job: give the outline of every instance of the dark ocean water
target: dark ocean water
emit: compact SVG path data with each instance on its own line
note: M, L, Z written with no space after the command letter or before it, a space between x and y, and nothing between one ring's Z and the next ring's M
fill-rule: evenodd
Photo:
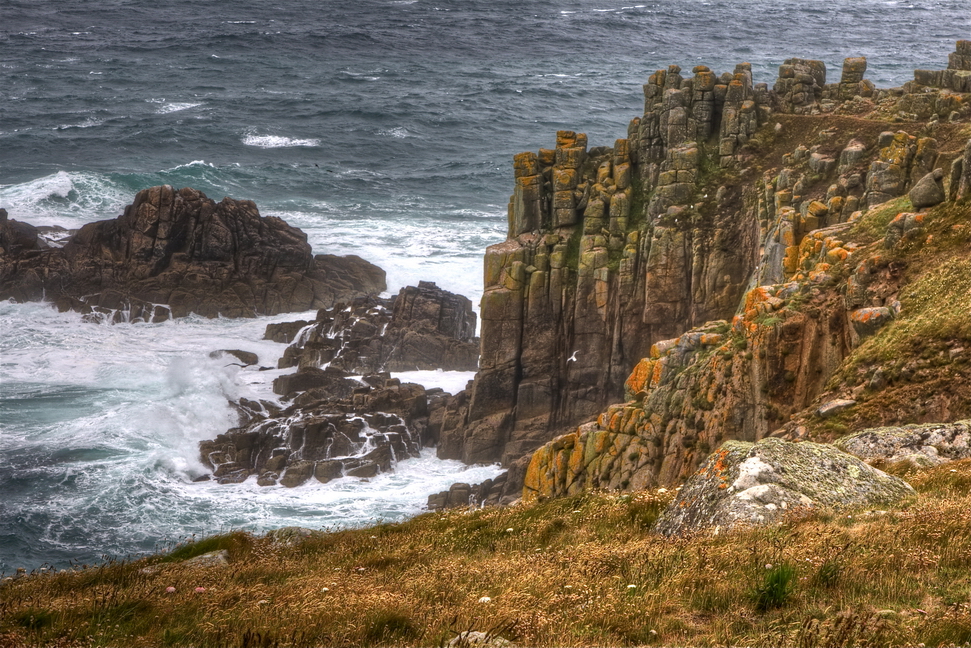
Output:
M0 0L0 205L21 221L70 227L117 215L139 189L160 183L197 187L213 197L245 198L307 232L316 252L357 253L387 268L392 289L426 278L476 299L481 293L481 251L504 237L504 208L512 187L511 155L551 145L557 128L587 132L592 145L611 144L642 109L641 86L657 67L707 65L719 73L751 61L756 82L772 83L785 57L822 58L836 79L844 56L868 56L868 77L880 87L900 85L918 68L943 68L956 39L971 37L971 13L965 0L931 2L876 0L795 2L668 0L661 2L515 2L500 0L313 1L214 3L136 0ZM226 346L225 337L270 355L282 351L258 340L263 326L203 321L106 331L36 306L3 304L0 373L0 569L152 550L153 543L226 528L266 528L283 523L348 524L415 513L427 493L401 482L386 486L393 494L349 486L337 506L326 488L269 494L252 489L207 489L186 483L197 466L194 444L227 428L226 396L260 392L260 382L205 363L206 351ZM423 470L450 473L430 458Z

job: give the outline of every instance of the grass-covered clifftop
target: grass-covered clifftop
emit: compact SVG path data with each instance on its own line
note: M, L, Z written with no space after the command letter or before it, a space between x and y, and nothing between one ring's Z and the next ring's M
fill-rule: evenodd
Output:
M836 516L822 512L792 514L781 526L673 539L654 534L652 525L674 491L648 491L630 494L589 493L525 506L425 514L405 523L292 538L291 544L237 532L188 544L170 554L73 571L40 573L0 583L0 646L439 646L467 630L491 632L520 646L555 645L943 646L971 644L971 461L964 460L921 472L898 471L917 489L917 494L886 510L862 510ZM225 548L229 563L209 567L185 562L196 555Z

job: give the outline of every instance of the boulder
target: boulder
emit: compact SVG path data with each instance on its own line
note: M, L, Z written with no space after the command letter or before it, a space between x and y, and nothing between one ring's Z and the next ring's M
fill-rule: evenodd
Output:
M890 463L907 462L917 467L931 467L952 461L971 458L971 419L952 423L932 423L867 429L844 437L834 442L836 447L869 463L880 461Z
M253 201L225 199L218 203L193 188L176 189L167 185L142 190L119 218L86 224L61 248L42 249L28 226L4 219L0 229L0 298L21 301L49 299L63 309L124 313L124 318L156 321L196 313L209 317L250 317L333 306L336 301L385 290L385 271L357 257L313 256L305 234L276 217L262 217Z
M944 173L942 169L937 169L923 176L913 187L909 193L909 197L915 209L921 209L927 207L932 207L945 201L946 197L943 182Z
M310 461L297 461L288 465L285 472L280 480L280 484L289 488L295 487L303 484L314 474L314 462Z
M725 442L681 488L677 497L659 517L656 530L666 535L679 535L710 527L726 530L741 525L763 525L779 522L788 511L798 508L842 510L865 506L886 505L914 492L906 482L872 467L833 446L807 442L791 443L775 438L767 438L755 444L735 441Z

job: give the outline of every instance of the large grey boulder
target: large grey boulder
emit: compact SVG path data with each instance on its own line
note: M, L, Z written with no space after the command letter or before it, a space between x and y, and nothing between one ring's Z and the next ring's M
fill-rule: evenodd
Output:
M944 173L942 169L936 169L921 178L913 187L908 194L915 209L920 209L937 205L945 201L946 197L943 184Z
M957 460L971 458L971 419L952 423L921 424L867 429L838 439L834 444L838 448L869 463L876 461L897 462L908 462L917 467L930 467Z
M678 535L709 527L727 529L740 525L765 525L780 521L787 511L797 508L826 508L835 510L890 503L912 493L913 489L905 482L872 467L833 446L808 442L794 443L768 437L757 443L730 441L723 444L681 488L677 497L658 519L657 530L666 535Z

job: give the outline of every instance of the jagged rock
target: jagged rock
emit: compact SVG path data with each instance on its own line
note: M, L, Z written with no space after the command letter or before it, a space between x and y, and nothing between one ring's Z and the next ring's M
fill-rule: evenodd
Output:
M361 385L356 381L347 378L348 374L334 367L327 367L326 369L310 368L304 368L295 373L280 376L273 381L273 392L288 397L296 392L317 389L330 396L338 398L345 398L351 395L354 389Z
M837 510L890 503L914 492L910 486L898 478L890 476L831 446L807 442L793 443L769 437L756 444L729 441L709 457L703 466L683 485L675 499L658 519L656 530L666 535L679 535L711 527L726 530L741 525L763 525L780 521L787 512L797 508L819 508Z
M478 367L478 341L475 337L476 317L468 298L439 289L433 282L421 281L419 285L402 288L397 296L391 299L368 296L319 311L315 323L306 323L303 327L271 325L266 328L265 339L288 339L293 341L279 361L279 367L317 368L325 364L355 374L433 369L473 371Z
M311 461L298 461L288 465L280 481L280 485L290 488L304 484L314 474L315 464Z
M37 228L29 224L10 219L6 210L0 207L0 258L9 255L15 255L27 252L41 250L47 247L39 236Z
M255 474L260 485L298 486L313 477L323 483L345 476L371 477L381 472L391 472L395 460L418 456L423 443L433 441L427 437L428 409L426 393L423 386L387 379L383 376L365 376L363 382L384 385L343 391L341 372L325 370L307 372L313 376L333 373L339 389L329 391L324 388L309 389L294 398L290 406L282 410L253 412L252 418L240 426L200 444L200 458L220 483L238 483Z
M869 463L880 461L888 463L907 462L917 467L930 467L957 460L971 458L971 421L966 420L952 423L937 423L866 429L834 441L836 447Z
M357 257L313 256L305 235L276 217L261 217L254 202L226 198L218 204L195 189L175 189L166 185L143 190L117 219L86 224L62 247L38 251L27 244L28 231L5 219L0 240L9 241L0 260L0 299L30 300L49 299L63 309L107 311L108 316L157 321L171 316L180 317L193 312L209 317L245 317L325 307L358 295L381 292L386 288L384 271Z
M904 212L897 215L888 226L884 242L885 248L892 249L903 240L915 237L923 230L925 221L925 214L919 213Z
M950 200L955 201L962 200L971 195L971 139L969 139L964 149L963 155L955 159L952 165L950 180Z
M850 313L850 319L859 341L874 334L881 328L893 319L893 312L888 307L870 307L858 309Z
M921 209L927 207L932 207L945 201L946 199L943 182L944 173L942 169L936 169L924 176L913 186L909 193L909 197L915 209Z

